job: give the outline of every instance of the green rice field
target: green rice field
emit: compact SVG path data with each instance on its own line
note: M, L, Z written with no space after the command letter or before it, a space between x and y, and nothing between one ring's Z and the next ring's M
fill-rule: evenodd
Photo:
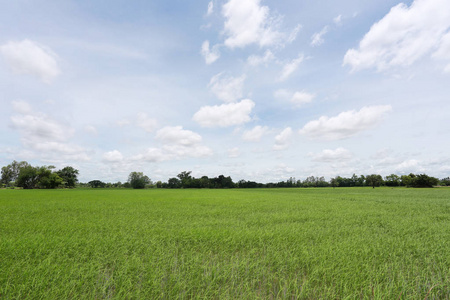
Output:
M0 190L0 299L374 299L450 299L450 188L418 189L396 188L312 188L308 189L150 190L109 189L37 190Z

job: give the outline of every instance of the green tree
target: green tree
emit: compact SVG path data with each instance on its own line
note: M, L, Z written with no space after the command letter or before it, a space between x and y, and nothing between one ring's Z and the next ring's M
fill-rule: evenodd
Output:
M146 185L151 183L150 178L142 173L143 172L132 172L129 174L128 181L133 189L141 189L145 188Z
M181 186L181 182L178 178L174 177L168 180L167 187L170 188L180 188Z
M39 178L38 172L37 168L36 168L29 165L21 168L16 181L16 185L25 189L31 189L35 187L38 182Z
M423 188L427 187L430 188L438 184L439 180L436 178L429 176L425 174L418 174L420 175L416 175L412 180L411 185L413 187L419 188Z
M385 182L386 186L399 186L400 184L400 177L398 175L392 174L385 177Z
M75 185L78 181L77 175L78 176L79 175L79 171L70 166L67 166L62 169L56 172L61 177L63 181L65 186L71 188L75 187Z
M176 176L180 179L181 183L181 185L184 189L185 188L189 187L192 180L192 177L189 175L193 172L191 171L184 171L179 174Z
M88 184L91 188L102 188L106 186L106 183L103 182L99 180L91 180L93 181L89 181Z
M378 187L383 183L383 179L381 175L374 174L366 176L366 183L368 186L372 186L373 188Z
M20 169L29 166L28 162L24 161L20 162L18 162L14 160L12 163L6 166L2 167L1 172L1 177L0 182L6 185L7 186L12 186L15 181L16 181L19 175L20 171Z

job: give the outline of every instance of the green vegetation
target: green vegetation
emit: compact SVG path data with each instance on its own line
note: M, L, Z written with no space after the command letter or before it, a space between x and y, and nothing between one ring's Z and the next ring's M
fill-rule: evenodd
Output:
M102 298L179 299L188 298L211 299L345 299L450 299L450 189L354 188L292 189L270 189L184 190L152 189L142 190L120 189L0 190L0 299L97 299Z

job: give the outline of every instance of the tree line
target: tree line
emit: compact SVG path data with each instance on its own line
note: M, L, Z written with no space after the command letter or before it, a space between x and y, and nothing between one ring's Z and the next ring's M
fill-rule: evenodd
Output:
M52 189L62 187L69 188L73 188L77 185L79 171L69 166L65 167L60 170L55 170L55 166L33 166L25 161L18 162L14 160L12 163L6 166L2 167L0 183L2 187L20 187L26 189L32 189L36 188L47 189Z
M355 174L349 178L338 176L328 181L323 177L310 176L303 180L297 180L292 177L285 181L281 181L273 183L259 183L254 181L240 180L237 182L233 182L230 176L221 175L211 178L204 176L198 178L191 176L192 171L183 171L175 177L169 178L167 182L158 181L153 183L149 177L140 172L131 172L126 183L105 183L98 180L91 181L83 185L95 188L101 187L105 188L133 188L137 189L144 188L164 188L169 189L192 188L207 188L211 189L224 188L286 188L301 187L305 188L314 187L358 187L369 186L373 188L381 186L395 187L399 186L410 187L417 187L450 186L450 178L439 179L423 174L397 175L393 174L383 177L377 174L365 175L358 176Z
M142 172L131 172L126 182L106 183L98 179L83 183L78 182L79 171L71 166L67 166L57 171L54 166L32 166L26 161L19 162L14 161L9 165L2 167L1 172L0 187L20 187L26 189L39 188L43 189L83 187L98 188L132 188L136 189L151 188L177 189L182 188L207 188L211 189L232 188L282 188L301 187L305 188L312 187L355 187L369 186L374 188L381 186L395 187L399 186L412 187L450 186L450 177L440 179L423 174L398 175L394 174L383 177L378 174L352 176L348 178L339 176L332 178L328 181L323 177L310 176L303 180L297 180L292 177L284 181L265 183L259 183L254 181L240 180L234 183L230 176L220 175L212 178L204 176L198 178L191 176L192 171L184 171L164 182L160 181L153 182Z

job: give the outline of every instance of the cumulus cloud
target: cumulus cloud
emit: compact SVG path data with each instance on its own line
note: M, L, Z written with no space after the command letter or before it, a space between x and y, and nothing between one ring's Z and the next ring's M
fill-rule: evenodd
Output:
M292 103L295 107L300 107L304 105L313 101L315 97L315 94L309 93L305 91L301 91L291 92L285 89L280 89L274 92L274 97L277 99L284 101L288 101Z
M274 54L269 50L266 50L266 51L263 56L252 55L248 57L247 62L249 65L255 67L262 64L266 65L270 62L274 60L275 58Z
M276 29L276 22L273 17L270 16L270 9L266 6L261 6L260 0L248 0L244 1L240 0L230 0L222 6L222 13L226 20L224 24L224 32L227 37L225 41L225 45L230 48L241 48L251 44L257 44L261 46L269 46L274 44L281 40L284 35Z
M292 139L293 131L289 126L282 131L275 137L275 144L273 147L274 150L283 150L287 148L290 144Z
M192 131L183 129L182 126L174 126L172 127L168 126L158 130L155 138L161 141L166 144L180 145L187 146L198 144L202 141L202 137L198 134Z
M110 151L103 154L103 160L107 162L111 162L115 163L123 161L124 157L123 157L122 153L117 150L112 150L114 151Z
M211 78L209 85L210 90L214 93L217 98L225 102L234 102L237 100L242 98L243 92L243 86L246 76L244 75L237 77L228 76L222 72Z
M197 158L210 156L213 153L211 149L201 144L202 140L200 135L192 131L183 129L182 126L176 126L172 127L165 127L157 131L155 138L163 144L160 148L154 147L148 149L143 153L133 157L133 160L143 160L151 162L158 162L172 160L178 160L192 157Z
M316 120L308 122L300 131L300 133L314 139L333 140L345 139L353 136L360 132L368 129L374 126L380 122L386 113L390 112L392 109L390 105L385 105L383 106L374 106L364 107L358 111L353 110L340 113L339 115L332 117L323 116Z
M57 61L57 56L49 48L26 39L19 42L11 41L1 46L0 47L0 52L13 72L17 74L23 74L32 75L38 78L45 83L51 83L55 77L56 77L61 73Z
M283 81L289 78L298 68L300 64L304 59L304 55L303 54L299 54L299 56L291 61L285 64L283 67L279 80L282 81Z
M409 66L421 58L430 55L439 56L440 51L437 48L445 44L446 36L450 27L450 2L446 0L415 0L410 7L402 3L392 7L388 14L379 21L373 25L360 42L358 48L348 50L344 58L343 64L351 66L353 71L369 68L375 68L379 71L383 71L393 67Z
M89 160L86 150L79 146L70 143L69 141L75 132L74 129L58 122L47 115L33 110L30 105L22 101L14 101L13 106L17 114L10 117L12 128L20 131L22 144L29 150L34 151L34 154L42 158L49 158L55 161L59 159Z
M350 160L353 156L353 154L348 150L344 148L340 147L334 150L328 149L326 149L319 153L313 154L315 153L310 153L309 156L311 156L313 161L320 162L340 162Z
M210 49L210 44L207 40L202 43L201 52L201 53L205 60L205 63L209 65L210 64L214 63L216 60L220 58L219 44L214 46Z
M266 134L268 133L269 129L267 126L258 126L260 125L256 126L250 130L244 131L244 133L242 135L242 139L246 141L257 142L259 142L262 137Z
M324 41L323 36L327 33L329 29L328 26L326 26L319 32L317 32L312 35L311 40L311 46L320 46Z
M147 132L152 132L156 129L158 125L157 120L148 117L146 113L141 113L143 112L139 113L138 112L136 123L137 126L143 129Z
M207 106L201 107L198 112L193 115L193 120L199 123L203 127L225 127L243 124L251 120L250 114L255 105L253 101L249 99L245 99L239 102L235 103L224 104L217 106Z
M315 97L315 95L304 91L299 91L301 92L295 92L290 100L294 105L299 107L305 104L312 102Z
M413 173L419 171L420 169L419 161L414 159L410 159L402 162L395 167L395 171L400 173L403 174Z

